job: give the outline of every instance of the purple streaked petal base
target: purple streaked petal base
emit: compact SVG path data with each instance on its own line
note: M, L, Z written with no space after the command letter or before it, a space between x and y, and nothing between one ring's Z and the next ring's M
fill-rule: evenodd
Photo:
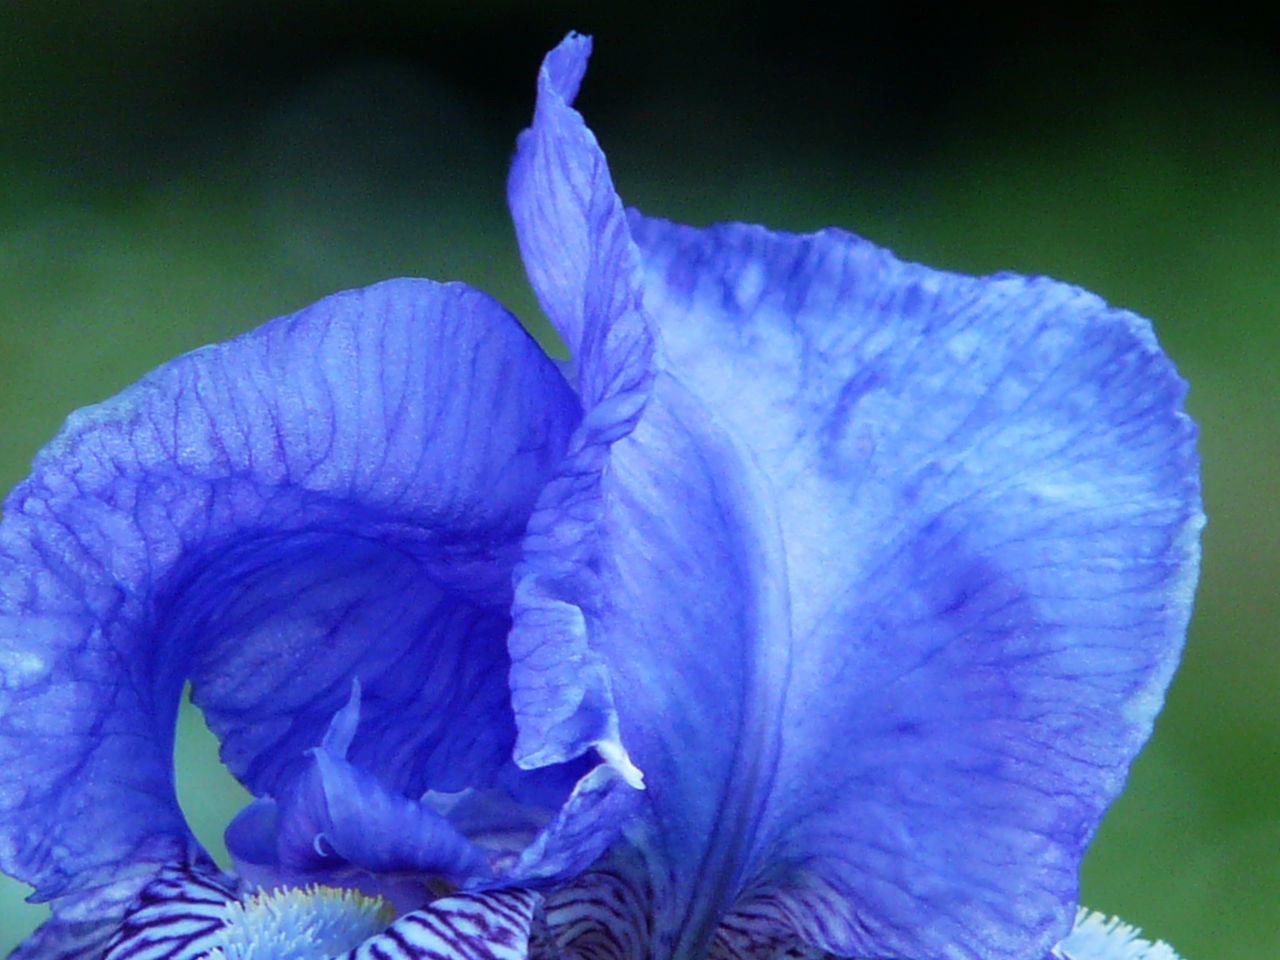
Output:
M533 891L517 888L470 894L458 894L436 900L426 907L403 916L390 925L384 933L372 938L335 960L527 960L533 918L541 897Z
M132 908L116 929L106 945L102 960L194 960L204 956L219 943L227 904L237 898L237 887L227 878L205 867L193 866L172 866L166 868L141 892Z

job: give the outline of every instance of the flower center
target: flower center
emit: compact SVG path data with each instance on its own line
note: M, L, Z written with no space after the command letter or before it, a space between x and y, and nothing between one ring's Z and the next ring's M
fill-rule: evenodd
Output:
M208 953L208 960L319 960L342 955L384 931L393 919L394 910L380 898L370 898L352 891L312 885L304 889L290 888L255 894L242 901L228 902L225 909L226 927L218 933L218 945Z

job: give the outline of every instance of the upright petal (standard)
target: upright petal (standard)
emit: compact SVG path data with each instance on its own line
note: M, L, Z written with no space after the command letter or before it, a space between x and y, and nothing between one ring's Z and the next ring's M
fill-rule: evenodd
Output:
M587 498L541 499L517 585L513 669L522 763L534 764L609 742L646 775L646 824L629 835L643 855L609 879L649 890L649 949L656 957L715 949L719 924L774 945L788 937L838 954L1012 959L1050 949L1071 927L1079 857L1147 734L1180 651L1198 562L1199 496L1193 425L1180 411L1184 388L1143 320L1064 283L1011 276L970 278L913 265L839 230L803 238L735 224L699 231L631 215L626 226L581 211L617 210L603 155L571 105L587 50L572 38L547 58L533 128L523 136L513 172L542 170L539 187L510 193L532 283L571 344L637 309L626 296L595 312L565 308L602 262L640 289L653 373L644 407L572 474ZM522 643L520 624L541 625L548 609L563 628ZM534 200L559 197L560 220ZM633 244L642 258L639 278L631 270Z
M514 729L505 683L510 573L530 509L580 417L576 398L537 346L494 301L461 285L395 281L333 297L230 342L178 358L110 401L76 414L6 501L0 540L4 685L0 697L0 861L69 922L115 915L160 866L198 856L172 792L172 718L185 680L223 744L223 761L259 795L280 791L302 767L357 677L365 688L363 718L349 756L400 794L488 785L509 765ZM578 770L558 788L566 797Z

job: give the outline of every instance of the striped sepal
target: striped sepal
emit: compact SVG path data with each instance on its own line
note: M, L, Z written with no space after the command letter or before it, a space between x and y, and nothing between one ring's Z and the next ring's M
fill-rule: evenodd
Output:
M650 954L650 914L653 897L647 876L638 857L626 857L616 851L598 866L548 894L545 906L545 920L560 955L571 960L640 960Z
M473 894L458 894L434 901L426 907L406 914L394 922L381 934L371 938L336 960L527 960L531 921L541 896L530 890L512 889Z
M119 928L107 943L102 960L195 960L207 954L218 943L216 939L225 925L225 905L236 898L235 889L215 875L190 866L170 866L162 870L154 881L143 889Z
M820 949L806 945L798 938L784 911L769 899L757 899L737 907L722 918L708 951L709 960L822 960L831 956Z

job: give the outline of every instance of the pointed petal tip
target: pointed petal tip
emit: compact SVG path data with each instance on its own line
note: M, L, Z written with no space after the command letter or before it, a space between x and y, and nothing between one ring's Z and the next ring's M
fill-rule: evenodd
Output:
M596 745L596 751L606 765L616 772L625 783L637 790L645 790L644 772L634 764L625 748L618 741L602 741Z
M551 91L567 104L571 104L576 96L592 50L592 37L571 30L562 41L545 56L539 77L541 89Z
M349 701L335 713L322 740L321 748L339 759L345 759L359 724L361 699L361 685L358 677L353 677Z

